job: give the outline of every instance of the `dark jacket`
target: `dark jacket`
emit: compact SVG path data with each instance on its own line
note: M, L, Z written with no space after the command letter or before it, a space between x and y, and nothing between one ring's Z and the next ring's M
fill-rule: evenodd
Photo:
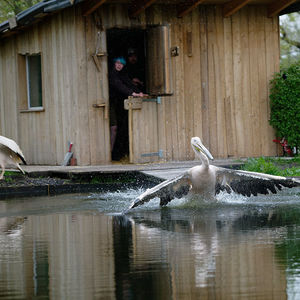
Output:
M129 154L129 147L128 124L128 112L124 108L124 100L131 96L133 92L139 93L140 91L132 82L125 71L117 71L113 68L109 75L109 85L110 107L110 125L113 126L117 125L118 126L116 142L113 149L112 154L112 159L118 160L125 154Z
M110 109L110 122L111 126L116 125L122 126L122 123L126 122L127 115L124 109L124 100L131 96L133 92L139 93L140 91L132 82L127 73L123 71L117 71L113 68L109 75L109 87Z
M122 70L123 71L117 71L114 69L110 72L109 77L109 88L110 100L117 100L118 103L121 99L121 101L127 98L132 95L133 91L139 93L140 91L132 82L127 73Z

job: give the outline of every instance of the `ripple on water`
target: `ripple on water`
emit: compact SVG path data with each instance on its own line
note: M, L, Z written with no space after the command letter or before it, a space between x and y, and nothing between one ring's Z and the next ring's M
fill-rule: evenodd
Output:
M121 214L144 189L102 193L67 195L52 197L41 197L4 201L0 203L0 299L47 299L51 297L61 299L90 299L143 298L146 292L150 294L152 299L169 299L174 298L201 299L207 295L212 295L216 298L241 298L246 295L250 298L268 299L271 294L282 298L291 295L296 298L300 296L299 286L300 262L300 221L299 189L281 191L279 195L258 196L249 198L233 194L220 194L214 203L195 198L174 199L166 208L160 208L158 199L154 199L144 205L134 209L126 216Z

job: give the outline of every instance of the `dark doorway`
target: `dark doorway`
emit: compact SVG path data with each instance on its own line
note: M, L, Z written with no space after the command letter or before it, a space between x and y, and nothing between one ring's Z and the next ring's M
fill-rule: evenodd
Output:
M126 64L120 73L122 73L122 78L127 77L124 82L133 83L141 92L145 92L146 89L145 84L145 30L139 29L124 29L115 28L107 30L107 44L108 60L109 80L111 81L114 76L114 60L117 58L125 58ZM111 95L116 92L110 87L110 114L111 142L112 160L117 161L125 161L128 159L129 151L128 117L128 112L124 110L124 100L128 97L117 99ZM130 55L132 58L132 53L136 54L137 60L134 65L130 64ZM137 83L133 78L137 77L143 84Z

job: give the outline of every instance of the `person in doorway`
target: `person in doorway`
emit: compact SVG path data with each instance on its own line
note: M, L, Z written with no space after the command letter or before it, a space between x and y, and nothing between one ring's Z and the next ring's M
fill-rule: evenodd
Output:
M136 49L132 48L129 48L127 54L127 61L128 63L126 67L126 72L127 72L130 79L132 80L133 84L137 86L140 90L144 90L144 69L141 65L138 59L138 55Z
M124 57L116 57L113 61L113 66L109 73L109 87L110 109L111 144L112 154L112 160L120 160L124 155L128 154L129 143L128 130L128 114L126 110L124 110L124 100L130 96L143 97L144 95L141 91L131 80L128 76L128 74L124 71L124 67L126 64Z

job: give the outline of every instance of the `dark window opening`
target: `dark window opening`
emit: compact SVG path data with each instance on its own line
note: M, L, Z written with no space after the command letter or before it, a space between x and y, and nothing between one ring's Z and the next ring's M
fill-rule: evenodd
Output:
M109 70L111 70L113 66L113 62L114 58L120 57L124 57L126 61L126 65L124 71L128 72L131 78L133 75L132 73L142 78L140 78L143 83L143 87L139 87L145 92L146 90L145 81L145 30L139 29L108 29L107 32L107 44L108 54ZM137 60L133 68L131 64L129 56L133 56L136 55Z
M35 55L27 55L26 58L26 69L27 87L28 107L29 109L36 108L40 108L43 106L42 99L42 85L41 64L41 57L40 53Z

